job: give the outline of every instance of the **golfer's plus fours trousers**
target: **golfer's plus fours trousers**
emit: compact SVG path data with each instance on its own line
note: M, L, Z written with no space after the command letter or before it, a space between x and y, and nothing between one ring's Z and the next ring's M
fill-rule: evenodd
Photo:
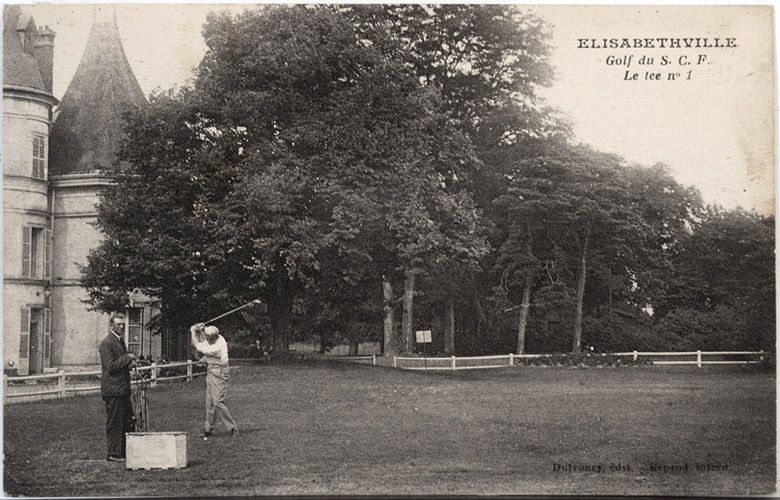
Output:
M133 411L130 396L129 394L121 396L111 397L104 396L103 399L105 403L107 416L106 424L107 452L109 456L118 457L125 457L126 453L125 448L125 433L134 431L132 423Z
M205 432L211 432L215 425L216 416L218 415L226 429L232 430L237 428L232 416L224 401L227 395L229 375L229 367L209 367L206 378L206 420L204 428Z

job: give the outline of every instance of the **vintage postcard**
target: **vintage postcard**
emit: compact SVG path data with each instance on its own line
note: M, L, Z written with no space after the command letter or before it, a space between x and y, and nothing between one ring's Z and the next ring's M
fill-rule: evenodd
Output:
M775 309L776 103L775 10L770 5L315 4L6 3L3 8L3 489L5 496L506 495L773 495L776 490L776 313Z

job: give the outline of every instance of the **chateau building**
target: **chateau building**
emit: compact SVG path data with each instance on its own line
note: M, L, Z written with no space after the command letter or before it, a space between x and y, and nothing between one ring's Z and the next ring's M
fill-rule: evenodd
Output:
M59 368L69 370L99 365L97 346L108 331L108 315L91 311L85 303L86 292L80 285L80 270L90 250L98 245L103 237L94 225L100 192L112 182L112 173L122 166L114 161L121 135L121 115L126 106L144 106L146 101L124 53L115 17L95 18L81 62L60 104L52 94L54 33L48 28L37 28L33 19L23 13L19 6L9 5L4 8L3 56L3 182L4 259L3 276L3 336L5 369L20 375L38 373ZM136 296L127 312L126 345L137 354L157 358L168 350L159 336L152 336L147 326L155 310L144 297Z

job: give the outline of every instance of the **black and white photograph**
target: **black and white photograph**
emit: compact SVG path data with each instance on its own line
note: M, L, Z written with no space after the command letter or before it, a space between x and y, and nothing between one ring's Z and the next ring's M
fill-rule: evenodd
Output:
M407 495L767 496L777 492L775 223L776 67L773 5L590 5L459 3L124 3L3 3L2 196L3 493L5 497L159 497Z

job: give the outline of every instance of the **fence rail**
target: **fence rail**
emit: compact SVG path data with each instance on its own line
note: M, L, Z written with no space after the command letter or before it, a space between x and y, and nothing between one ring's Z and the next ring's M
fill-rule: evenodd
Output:
M85 378L100 378L101 371L67 372L61 370L56 373L37 375L10 377L4 374L3 381L4 404L20 400L42 399L53 397L64 397L69 394L99 391L101 386L89 380L79 384L72 379ZM516 360L545 358L552 354L517 354L511 353L506 355L462 357L408 357L392 356L392 367L410 370L464 370L502 368L516 365ZM642 357L692 356L696 358L688 360L651 360L653 365L695 365L699 367L706 365L740 365L760 363L766 353L762 351L697 351L675 352L646 352L633 351L616 353L594 354L592 356L609 356L632 357L635 361ZM191 381L194 377L205 375L205 371L194 371L195 367L204 367L205 363L188 361L163 364L153 364L134 368L132 384L139 384L144 372L150 372L146 380L153 386L160 382L182 380ZM368 356L339 356L330 359L364 363L370 361L372 365L377 365L377 354ZM705 356L753 356L759 359L723 360L704 360ZM186 367L186 374L169 374L171 370Z
M8 377L4 374L3 381L4 404L24 400L45 399L55 397L64 397L70 394L100 391L100 385L95 383L95 379L99 379L101 375L101 370L74 372L67 372L61 370L55 373L38 375ZM205 363L188 361L184 362L177 362L161 364L154 363L137 367L131 371L131 384L136 385L143 379L153 386L160 382L183 380L189 381L198 376L205 375L205 371L199 371L195 368L205 367ZM183 368L187 369L185 374L170 374L172 370L178 372Z
M504 355L460 357L455 356L445 357L410 357L392 356L392 367L410 370L457 370L502 368L516 365L516 360L529 359L536 359L559 355L553 354L511 354ZM765 351L696 351L674 352L646 352L632 351L630 352L606 353L591 354L594 356L607 356L630 357L635 361L642 357L690 356L695 359L683 360L651 360L652 365L695 365L699 367L706 365L735 365L756 364L761 362ZM704 356L748 356L757 357L758 359L724 360L704 360ZM481 364L474 364L474 362L481 362ZM488 363L492 360L496 363Z
M763 356L764 351L704 351L698 350L696 351L668 352L640 352L636 351L619 353L614 354L618 356L632 356L635 361L641 356L695 356L696 360L684 360L680 361L664 360L653 360L651 363L661 365L690 365L695 364L699 367L704 365L719 364L753 364L758 363L762 360L704 360L702 356L731 356L740 355Z
M351 355L325 356L321 357L320 359L332 361L341 361L361 363L369 363L373 365L377 365L377 357L376 353L371 355L359 355L355 356Z
M350 361L365 362L366 362L370 361L372 365L376 365L377 363L376 358L377 358L376 354L372 354L374 355L354 356L350 356L348 357ZM339 357L335 357L334 359L340 359Z

